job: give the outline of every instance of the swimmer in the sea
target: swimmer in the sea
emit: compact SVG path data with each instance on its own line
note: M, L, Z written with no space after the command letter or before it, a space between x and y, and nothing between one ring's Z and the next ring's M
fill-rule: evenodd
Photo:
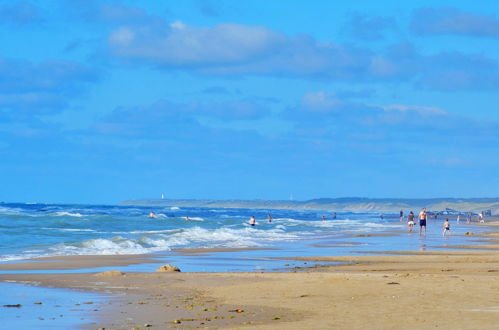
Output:
M187 215L185 218L186 221L190 221L191 220Z
M156 218L156 217L155 213L151 211L152 212L150 212L148 217L151 218Z
M251 216L249 222L249 223L251 226L255 226L256 222L256 220L254 216Z
M271 223L272 221L272 217L269 213L268 215L268 223Z

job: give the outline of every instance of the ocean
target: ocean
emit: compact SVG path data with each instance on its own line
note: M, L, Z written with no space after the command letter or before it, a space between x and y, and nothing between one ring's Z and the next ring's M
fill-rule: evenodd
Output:
M382 219L379 213L363 213L337 212L337 218L333 220L333 213L324 211L203 208L108 206L103 205L76 205L1 203L0 208L0 263L40 257L77 255L97 255L166 253L173 260L189 271L242 271L280 268L279 264L268 259L274 257L317 255L340 255L373 251L400 250L422 250L437 249L447 245L464 243L467 238L461 235L445 239L441 235L442 219L430 221L428 225L428 236L422 239L416 234L407 234L406 222L399 222L398 214L384 214ZM250 252L238 251L231 254L233 262L215 262L222 254L211 254L211 260L207 257L182 256L174 251L192 248L260 248ZM468 229L466 225L455 226L455 220L451 220L453 233L462 234ZM249 217L254 215L258 223L253 227L249 225ZM376 234L388 232L396 234L391 237ZM154 212L157 218L148 218L149 212ZM254 258L259 259L261 263L248 261ZM272 223L267 222L269 213L272 217ZM326 221L322 221L322 216L326 216Z
M429 220L427 237L419 237L416 226L413 233L408 233L406 223L399 221L398 213L380 215L372 212L337 212L337 218L333 220L333 213L322 211L171 207L141 207L121 206L0 203L0 265L41 257L83 255L152 254L151 262L121 266L55 270L1 270L0 274L41 273L81 273L120 270L126 272L154 272L162 263L172 263L185 272L254 272L301 271L315 265L326 265L332 263L292 260L295 256L328 256L370 253L385 254L389 251L412 251L445 249L449 250L476 238L463 235L466 231L480 232L481 228L451 221L452 237L442 237L443 219ZM23 308L0 308L0 318L6 328L39 328L62 329L82 327L94 327L93 307L82 302L88 301L99 302L108 299L102 294L30 286L11 282L0 284L0 306L8 304L21 304ZM205 249L206 253L188 253L184 249ZM256 227L249 226L250 216L256 216ZM149 213L154 212L157 218L148 218ZM272 217L272 224L267 219L269 213ZM43 306L36 303L43 300Z

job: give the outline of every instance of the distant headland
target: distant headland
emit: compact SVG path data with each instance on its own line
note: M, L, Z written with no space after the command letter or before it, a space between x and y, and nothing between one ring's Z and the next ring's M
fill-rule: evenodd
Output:
M347 197L340 198L320 198L303 201L285 200L224 200L194 199L141 199L122 201L120 205L167 207L192 207L235 208L272 209L292 209L315 210L362 212L397 212L402 209L415 211L423 207L433 211L464 212L474 212L476 213L485 211L493 215L499 215L499 198L427 198L415 199L381 198Z

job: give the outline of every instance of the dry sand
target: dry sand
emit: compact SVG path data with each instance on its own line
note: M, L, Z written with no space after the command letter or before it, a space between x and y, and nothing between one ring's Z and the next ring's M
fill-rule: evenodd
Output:
M319 267L285 273L167 273L85 274L34 274L0 275L0 280L10 280L41 283L41 285L110 293L109 301L95 304L95 323L88 324L88 328L127 329L149 325L155 329L208 327L236 329L250 327L261 329L447 329L499 329L499 250L492 250L417 252L396 252L386 255L296 258L302 260L343 262L339 265ZM88 263L111 264L114 257L90 257ZM79 258L65 258L60 263L77 263ZM497 232L493 230L486 237L497 237ZM117 257L117 264L122 264L125 258ZM54 269L50 264L39 266ZM128 257L131 263L137 258Z

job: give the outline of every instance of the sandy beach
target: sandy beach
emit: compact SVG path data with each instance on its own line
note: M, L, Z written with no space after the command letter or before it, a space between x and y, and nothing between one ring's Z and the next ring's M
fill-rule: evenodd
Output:
M151 267L151 272L134 273L114 272L63 274L0 274L0 280L50 287L105 293L109 297L101 302L85 302L94 305L85 328L127 329L148 327L156 329L179 328L226 328L235 329L251 327L261 329L430 329L499 329L499 242L497 242L499 222L484 224L491 229L486 234L475 237L474 241L487 240L486 245L456 246L453 251L389 251L373 255L310 257L295 259L316 263L337 262L337 264L311 267L297 267L288 272L272 273L159 273L154 271L160 264ZM76 256L60 258L48 258L34 262L0 264L0 270L69 269L79 264L84 267L112 266L119 270L120 265L154 261L145 256Z

